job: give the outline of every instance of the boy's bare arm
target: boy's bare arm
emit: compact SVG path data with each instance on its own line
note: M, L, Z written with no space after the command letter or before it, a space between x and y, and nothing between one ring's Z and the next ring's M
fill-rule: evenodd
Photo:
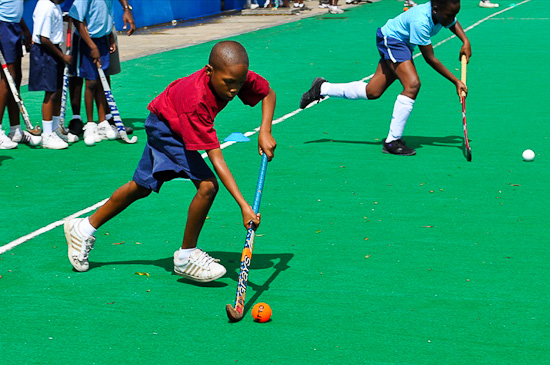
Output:
M99 67L101 67L100 53L98 48L91 38L89 34L88 29L86 23L73 18L72 20L82 39L88 46L90 48L91 56L94 62Z
M224 159L222 152L220 148L210 150L206 151L216 173L226 188L238 204L241 209L243 219L243 223L247 228L250 221L253 221L256 226L258 226L260 222L260 214L256 215L251 207L244 198L241 193L232 174L227 165Z
M463 83L452 73L436 58L433 50L433 46L431 44L426 46L418 46L426 62L435 70L454 84L456 87L459 97L461 96L461 92L465 92L467 95L467 86Z
M47 49L50 54L68 64L70 64L72 59L73 58L69 55L64 55L62 51L52 43L50 39L46 37L42 36L40 36L40 41L42 45L43 46Z
M463 42L463 46L461 48L459 55L459 60L461 59L462 55L465 55L468 63L472 53L470 43L462 27L458 21L449 29Z
M22 18L20 22L20 24L22 31L24 39L24 43L26 51L29 53L32 42L32 35L23 18Z
M272 127L272 123L276 101L276 95L274 91L270 88L268 95L262 100L262 122L260 128L258 143L259 153L261 154L265 152L270 161L273 157L276 146L276 142L271 133Z

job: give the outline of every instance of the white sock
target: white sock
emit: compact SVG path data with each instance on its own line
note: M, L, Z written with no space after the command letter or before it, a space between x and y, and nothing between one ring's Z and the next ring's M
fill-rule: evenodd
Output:
M74 115L73 114L72 119L77 119L81 121L82 121L82 119L80 115Z
M178 259L181 260L185 260L189 258L191 254L196 248L195 246L195 248L191 248L187 249L180 248L178 252Z
M324 96L336 97L341 98L353 100L367 99L366 88L367 84L361 81L355 81L357 82L343 83L334 83L324 82L321 86L321 95Z
M390 130L387 138L385 142L388 143L395 140L400 139L403 135L404 129L408 119L413 107L415 100L404 95L399 94L397 98L394 107L390 126Z
M113 114L109 113L105 115L105 118L107 121L112 118L112 115Z
M97 229L92 226L89 221L89 218L86 218L80 222L79 227L78 227L81 233L88 237L91 236L93 236L97 230Z
M53 131L53 121L49 120L51 121L42 120L42 129L43 133L48 135L52 133Z
M54 132L59 128L60 116L54 116L52 117L53 121L53 124L52 129Z
M10 134L12 135L18 130L19 130L22 136L23 133L21 127L21 126L19 123L18 125L12 126L10 126Z

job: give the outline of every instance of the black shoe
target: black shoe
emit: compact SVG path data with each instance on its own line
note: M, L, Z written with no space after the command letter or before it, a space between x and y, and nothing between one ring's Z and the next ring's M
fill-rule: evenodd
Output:
M84 124L83 124L82 120L78 119L72 119L69 124L69 132L75 135L81 135L83 132L83 128Z
M304 109L311 103L319 100L323 98L320 93L322 84L328 80L318 77L313 80L311 88L307 92L302 95L300 102L300 109Z
M383 153L385 153L406 156L411 156L416 154L416 151L406 146L404 142L400 139L396 140L395 140L388 143L384 142L383 147Z
M128 135L132 134L134 130L133 129L132 127L126 126L125 125L125 130L127 134ZM112 116L108 121L110 125L115 126L114 118Z

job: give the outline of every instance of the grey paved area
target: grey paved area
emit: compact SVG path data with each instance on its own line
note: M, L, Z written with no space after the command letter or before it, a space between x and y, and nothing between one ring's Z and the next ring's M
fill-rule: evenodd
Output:
M320 9L317 1L303 1L310 10L301 11L297 14L285 15L280 13L288 13L288 9L281 8L281 11L271 10L272 15L243 15L239 12L196 21L184 22L180 24L139 29L130 38L123 32L119 32L118 40L121 62L173 49L182 48L214 40L228 37L299 20L305 18L321 14L327 13L327 9ZM23 61L23 84L28 84L28 68L29 56L24 56ZM345 9L357 6L370 6L365 1L357 5L347 4L341 0L338 7ZM259 14L266 14L262 10Z

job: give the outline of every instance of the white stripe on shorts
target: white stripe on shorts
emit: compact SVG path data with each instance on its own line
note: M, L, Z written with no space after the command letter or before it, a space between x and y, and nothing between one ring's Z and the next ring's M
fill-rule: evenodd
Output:
M397 62L392 53L390 48L388 46L387 42L387 38L388 37L384 36L384 44L388 51L388 53L393 63L397 63Z

